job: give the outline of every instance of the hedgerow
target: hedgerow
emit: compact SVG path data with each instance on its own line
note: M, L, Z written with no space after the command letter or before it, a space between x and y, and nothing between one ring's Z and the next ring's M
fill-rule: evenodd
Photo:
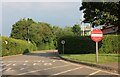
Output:
M14 55L18 54L22 54L27 53L33 51L37 49L36 46L31 43L29 43L26 41L16 39L5 37L1 37L2 39L2 56Z
M63 36L65 37L61 37L58 41L58 51L59 53L63 53L63 50L61 42L63 40L67 41L66 42L64 46L64 53L67 54L82 54L95 53L95 42L92 41L90 37L91 36ZM119 49L120 43L120 35L104 35L104 36L103 40L99 42L99 53L107 53L105 54L111 53L115 54L116 53L120 53L120 47Z

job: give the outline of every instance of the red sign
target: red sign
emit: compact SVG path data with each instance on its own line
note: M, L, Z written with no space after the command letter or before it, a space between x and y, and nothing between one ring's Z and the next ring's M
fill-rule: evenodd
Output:
M98 42L102 40L103 38L103 32L99 29L94 29L91 33L91 39L96 42Z

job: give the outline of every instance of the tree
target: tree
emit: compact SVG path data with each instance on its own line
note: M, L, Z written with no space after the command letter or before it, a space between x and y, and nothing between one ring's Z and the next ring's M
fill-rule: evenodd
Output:
M12 30L10 36L11 37L17 39L28 40L29 37L28 33L29 35L29 28L31 24L35 23L32 19L28 18L29 19L20 19L19 21L12 25Z
M28 40L32 43L37 44L35 45L39 48L38 49L42 50L40 49L51 49L55 48L54 45L54 40L55 38L52 32L52 28L50 24L42 22L35 22L31 19L27 18L29 19L22 19L15 23L12 28L11 35L10 37L17 39L27 40L28 42Z
M72 30L72 27L65 26L67 27L63 28L62 33L61 37L62 36L73 36L74 34Z
M80 25L76 24L72 27L72 32L73 30L74 34L79 36L80 34L81 36L81 30Z
M92 28L93 27L100 25L103 25L107 26L111 24L113 25L119 22L120 24L120 7L119 9L120 5L120 1L118 2L82 2L82 7L81 5L80 10L83 10L85 20L82 22L86 22L84 23L88 22L92 24ZM117 25L120 27L118 24Z
M54 48L54 40L55 38L52 32L52 27L51 29L50 24L41 22L37 22L39 23L35 23L30 26L29 30L30 34L29 32L29 37L30 41L35 43L37 45L38 49L41 49L39 50L44 49L50 49Z

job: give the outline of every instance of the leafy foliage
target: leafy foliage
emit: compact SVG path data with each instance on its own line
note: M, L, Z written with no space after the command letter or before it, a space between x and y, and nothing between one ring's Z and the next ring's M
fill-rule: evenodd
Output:
M73 31L75 35L76 35L80 36L81 34L81 30L80 25L76 24L72 27L72 29Z
M120 47L119 49L120 43L120 35L106 35L102 41L102 45L99 50L100 53L108 53L106 54L111 53L115 53L113 54L117 53L120 53Z
M4 37L0 37L1 38L2 38L2 56L14 55L19 54L27 53L35 50L37 49L36 46L31 43L27 43L26 41L14 39L12 38ZM27 52L26 51L27 49Z
M68 54L84 54L91 53L95 53L95 43L91 40L92 39L87 36L82 37L84 36L63 36L65 37L61 37L58 41L58 52L61 53L63 52L62 47L61 41L64 40L65 40L65 46L64 44L65 50L64 49L65 52L63 53Z
M41 23L40 21L39 23L35 23L30 26L29 31L29 37L30 41L34 42L40 50L43 49L54 49L55 48L54 45L54 39L55 39L53 34L52 31L52 27L50 27L50 25L46 23Z
M34 44L38 47L38 50L53 49L57 48L57 40L61 37L70 35L74 36L75 35L80 35L79 32L80 34L80 29L79 25L75 25L72 27L68 27L62 28L55 26L51 26L50 24L42 22L36 22L29 18L27 19L22 19L15 23L12 28L11 35L10 37L17 39L25 40L29 42L29 41Z
M68 54L82 54L95 53L95 42L92 41L90 37L86 36L82 37L81 35L81 37L75 36L63 36L65 37L61 37L58 41L58 49L59 53L62 53L63 52L62 47L61 40L65 40L66 41L64 47L65 45L65 52L63 53ZM99 53L104 53L108 54L111 53L113 54L120 53L120 47L119 49L120 43L120 35L105 35L102 41L100 42L99 43Z
M29 29L30 25L36 22L32 21L34 20L28 18L26 21L26 19L22 19L17 22L16 23L12 25L12 29L10 37L17 39L26 40L28 40L29 36L28 38Z
M84 21L84 22L88 22L92 24L92 28L93 27L100 25L106 25L107 26L111 24L114 25L115 23L120 21L120 7L119 9L120 5L120 1L118 2L83 2L81 8L80 6L80 10L83 10L85 20ZM117 26L119 26L118 24Z

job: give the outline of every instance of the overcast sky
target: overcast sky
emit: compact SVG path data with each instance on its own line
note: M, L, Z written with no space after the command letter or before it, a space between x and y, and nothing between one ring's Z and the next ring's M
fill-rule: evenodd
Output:
M63 27L68 26L73 26L75 24L80 22L80 18L82 18L82 12L79 11L79 8L81 5L80 1L75 2L71 0L70 0L71 2L67 1L69 2L55 2L53 1L55 0L51 0L54 2L35 2L36 1L32 2L14 2L15 1L11 2L8 2L5 0L7 2L2 2L2 35L5 36L9 36L11 32L12 25L16 22L22 18L32 18L34 21L39 22L46 22L52 25ZM49 0L44 0L47 1ZM25 1L27 0L23 0Z

